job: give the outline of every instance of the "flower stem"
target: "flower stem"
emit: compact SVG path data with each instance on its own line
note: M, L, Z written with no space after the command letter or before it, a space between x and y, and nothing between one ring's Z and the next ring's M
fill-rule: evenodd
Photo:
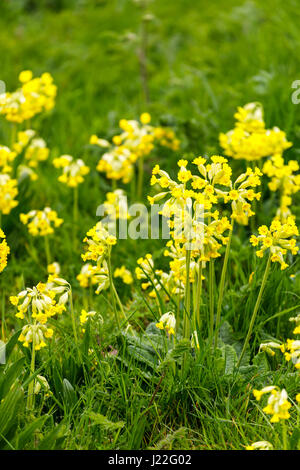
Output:
M213 259L210 259L209 264L209 313L210 311L209 318L209 335L210 341L212 341L214 324L214 263Z
M72 324L73 332L76 344L78 344L78 339L76 327L75 316L73 303L73 299L72 290L70 290L70 304L71 314Z
M34 385L35 381L31 380L28 387L27 407L29 410L33 409L34 403ZM30 373L34 375L35 369L35 334L33 334L32 341L32 352L30 369Z
M73 198L73 245L74 251L76 248L77 239L77 235L78 215L78 186L76 186L74 187Z
M260 306L263 293L267 280L270 268L271 259L271 255L270 253L267 263L262 281L262 283L260 289L252 315L250 322L248 331L243 347L239 360L237 364L237 369L240 366L242 359L244 355L249 342L250 337L252 333L253 328L256 317L258 311Z
M215 329L215 341L214 345L216 349L217 346L218 338L219 327L220 325L221 311L224 293L225 282L228 262L232 237L234 221L232 220L231 230L230 230L228 242L226 248L224 260L222 270L220 283L219 290L219 294L217 308L216 320Z
M190 266L191 250L187 248L186 253L186 280L185 291L184 312L184 337L188 339L189 339L190 335L190 321L189 317L190 313L190 274L189 276Z
M285 423L283 421L282 426L282 434L283 446L283 450L288 450L287 433L287 428Z
M108 270L110 287L111 301L112 299L113 308L117 326L119 331L120 331L120 322L119 317L116 306L116 297L115 295L116 291L113 282L111 264L111 259L110 254L109 252L108 259Z
M194 330L196 330L196 326L198 323L198 328L201 329L201 323L200 306L201 302L202 286L202 262L203 261L199 260L198 265L198 278L197 282L196 301L194 313L194 321L195 323Z

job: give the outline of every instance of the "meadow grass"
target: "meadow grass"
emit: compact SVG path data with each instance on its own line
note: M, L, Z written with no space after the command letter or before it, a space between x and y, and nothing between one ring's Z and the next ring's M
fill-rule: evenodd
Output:
M268 440L279 450L283 445L281 424L271 424L251 392L270 384L285 388L292 399L299 393L300 377L293 365L258 352L260 343L276 339L281 342L291 335L290 317L300 312L300 271L297 256L283 274L278 267L271 270L248 348L238 371L235 366L247 332L267 260L257 258L249 242L251 227L237 227L233 235L221 318L220 341L224 349L213 355L207 341L207 322L198 353L187 355L185 342L175 345L153 325L161 315L137 284L133 291L116 278L115 285L133 330L118 331L112 311L112 298L102 293L98 296L81 288L76 278L82 266L83 236L97 222L96 209L111 188L110 181L96 171L98 153L88 143L94 133L108 140L117 133L120 118L135 119L143 112L149 112L154 123L171 127L182 142L179 152L161 148L146 159L143 194L146 201L152 169L157 163L173 175L179 158L191 159L199 155L222 154L217 136L233 127L233 115L238 105L256 101L263 103L267 127L279 126L294 145L284 153L287 159L299 160L300 126L299 107L291 102L292 82L299 78L300 41L298 31L300 11L296 1L244 1L189 2L184 0L150 3L149 10L153 16L148 22L147 67L147 86L149 97L145 96L145 79L140 71L138 38L140 34L143 12L131 0L33 1L0 2L1 78L9 91L16 88L18 74L25 69L33 70L35 77L50 71L58 88L55 109L34 119L34 125L51 150L51 159L67 153L82 159L92 170L79 189L77 238L77 249L73 244L72 191L57 181L57 171L49 160L44 163L37 182L24 181L19 187L18 206L1 221L11 252L8 264L1 276L1 339L8 341L6 365L0 365L0 405L0 449L164 449L241 450L254 441ZM42 239L30 237L18 214L50 205L65 222L50 239L51 260L60 262L62 276L71 283L79 340L74 342L71 316L65 314L54 324L59 338L37 355L34 375L30 373L31 352L17 341L22 323L16 319L8 297L47 278L47 262ZM112 255L112 265L124 265L133 272L138 258L148 252L164 267L167 263L162 256L165 245L159 240L130 240L119 241ZM278 201L265 184L253 226L270 223L276 212ZM25 408L28 386L38 375L46 376L51 392L48 397L36 395L34 409ZM286 424L290 448L300 448L299 414L294 410ZM87 323L85 334L81 334L78 319L82 308L97 311L103 319ZM13 126L2 119L0 125L0 142L9 144ZM203 319L209 318L209 298L205 285L201 308ZM215 306L222 264L215 262ZM246 169L245 161L233 161L232 168L238 174ZM299 221L299 198L296 194L292 211ZM255 273L251 284L248 276Z

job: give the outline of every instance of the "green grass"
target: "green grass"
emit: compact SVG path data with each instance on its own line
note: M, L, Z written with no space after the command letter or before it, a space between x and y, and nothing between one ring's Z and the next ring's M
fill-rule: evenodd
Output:
M41 165L40 178L34 183L23 182L20 187L19 206L2 220L11 251L7 268L1 275L2 327L11 339L7 364L0 367L0 448L85 449L242 449L253 441L268 440L278 449L282 448L281 425L272 425L253 398L252 389L274 384L286 389L292 400L299 391L300 378L290 363L258 353L259 344L274 337L282 341L291 336L292 326L287 318L299 312L300 297L300 267L297 258L285 273L274 267L269 278L247 355L239 374L234 366L249 324L265 266L248 242L250 228L237 227L233 240L222 314L221 349L212 357L205 335L200 340L200 353L189 357L182 368L182 358L186 353L184 342L175 349L152 325L158 315L155 304L148 305L138 287L133 292L117 280L116 286L137 336L117 332L108 296L87 295L75 279L81 268L82 237L96 221L96 207L103 202L111 184L95 170L98 156L88 145L90 134L110 139L117 131L120 118L136 119L142 111L150 111L154 123L172 126L182 143L180 153L159 149L145 163L145 197L154 163L174 174L177 160L183 156L219 154L218 134L232 128L236 106L259 100L264 106L267 127L279 126L294 145L284 154L299 161L300 129L299 108L291 102L291 83L299 77L300 38L298 29L300 13L297 1L247 1L151 2L149 9L155 18L149 23L148 63L150 102L145 103L140 75L136 41L141 27L141 12L132 0L1 1L0 12L1 78L9 90L15 89L19 72L30 68L36 76L47 70L53 75L58 91L56 106L50 114L35 118L33 125L51 148L51 160ZM33 412L26 411L26 397L30 375L30 352L17 343L18 331L22 324L15 319L8 297L47 278L43 239L30 239L25 228L19 221L19 214L48 204L66 221L51 239L51 254L61 264L61 275L72 284L77 319L86 302L104 318L89 324L78 346L74 345L70 315L65 313L54 326L58 331L53 342L37 355L36 371L48 380L51 391L50 397L37 396ZM79 189L79 213L78 250L72 249L72 191L57 182L57 172L51 163L52 158L67 153L84 160L93 169ZM138 257L150 251L163 269L163 242L158 240L119 241L113 253L112 264L134 270ZM275 213L277 200L265 187L264 196L256 217L256 224L269 223ZM287 424L291 447L299 447L299 421L294 410ZM0 124L0 144L9 144L11 128L3 119ZM208 297L205 285L202 314L208 316ZM233 162L235 174L244 169L244 162ZM296 195L292 211L299 217L299 199ZM216 262L216 280L220 280L221 264ZM251 285L248 278L253 270L255 275ZM293 281L288 275L297 273Z

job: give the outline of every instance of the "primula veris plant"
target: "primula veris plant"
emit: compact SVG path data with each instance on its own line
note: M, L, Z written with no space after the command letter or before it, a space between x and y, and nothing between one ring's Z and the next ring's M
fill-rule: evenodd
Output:
M10 252L10 249L7 243L5 234L4 233L2 229L0 229L0 272L2 272L7 265L7 259Z
M223 148L226 155L235 159L243 159L249 161L253 161L272 156L276 154L281 154L284 150L289 148L292 144L287 141L285 132L276 127L272 129L266 129L263 117L263 109L260 103L249 103L243 107L239 107L234 116L236 120L234 129L226 133L221 133L219 138L221 147Z
M34 78L32 72L29 70L25 70L19 74L20 88L13 92L8 92L0 95L0 114L4 115L7 120L14 123L21 123L30 119L41 112L50 110L54 107L57 88L54 84L52 76L48 73L44 73L39 77Z

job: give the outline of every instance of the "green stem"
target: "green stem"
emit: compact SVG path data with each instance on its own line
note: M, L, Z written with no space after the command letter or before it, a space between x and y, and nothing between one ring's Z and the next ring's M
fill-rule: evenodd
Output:
M76 344L78 344L78 339L76 327L75 316L73 303L73 299L72 290L70 290L70 304L71 314L72 324L73 332Z
M78 186L76 186L74 187L73 198L73 246L74 250L76 249L77 239L77 235L78 215Z
M213 259L210 259L209 264L209 313L210 311L209 320L209 336L211 342L213 336L214 320L214 263Z
M217 347L218 337L218 333L220 324L221 312L222 305L224 293L225 282L228 262L231 244L233 231L234 221L232 220L231 230L230 230L228 243L227 244L225 254L222 270L220 283L219 290L219 294L217 308L216 320L215 331L215 348Z
M188 339L190 338L190 321L189 317L190 313L190 278L189 271L190 273L190 268L191 250L187 248L186 253L186 280L185 291L184 312L184 337Z
M257 313L259 309L261 302L262 297L267 280L270 268L271 259L271 255L270 253L267 263L262 281L262 283L260 289L252 315L248 331L243 347L239 360L237 364L237 369L240 366L242 359L244 355L249 342L250 337L252 333L253 328Z
M28 387L27 407L29 410L33 409L34 403L34 388L35 380L31 380ZM34 375L35 369L35 334L33 334L32 343L32 353L30 369L30 373Z
M282 426L282 434L283 446L283 450L288 450L287 432L287 428L285 423L283 421Z
M111 301L112 299L113 308L116 322L119 332L120 330L120 322L116 306L116 299L115 292L112 275L111 264L111 259L110 254L109 252L108 259L108 270L110 287Z
M202 286L202 262L203 261L199 260L198 267L198 278L197 282L196 301L194 313L194 317L195 325L199 324L198 325L198 328L201 329L201 323L200 306L201 302Z

